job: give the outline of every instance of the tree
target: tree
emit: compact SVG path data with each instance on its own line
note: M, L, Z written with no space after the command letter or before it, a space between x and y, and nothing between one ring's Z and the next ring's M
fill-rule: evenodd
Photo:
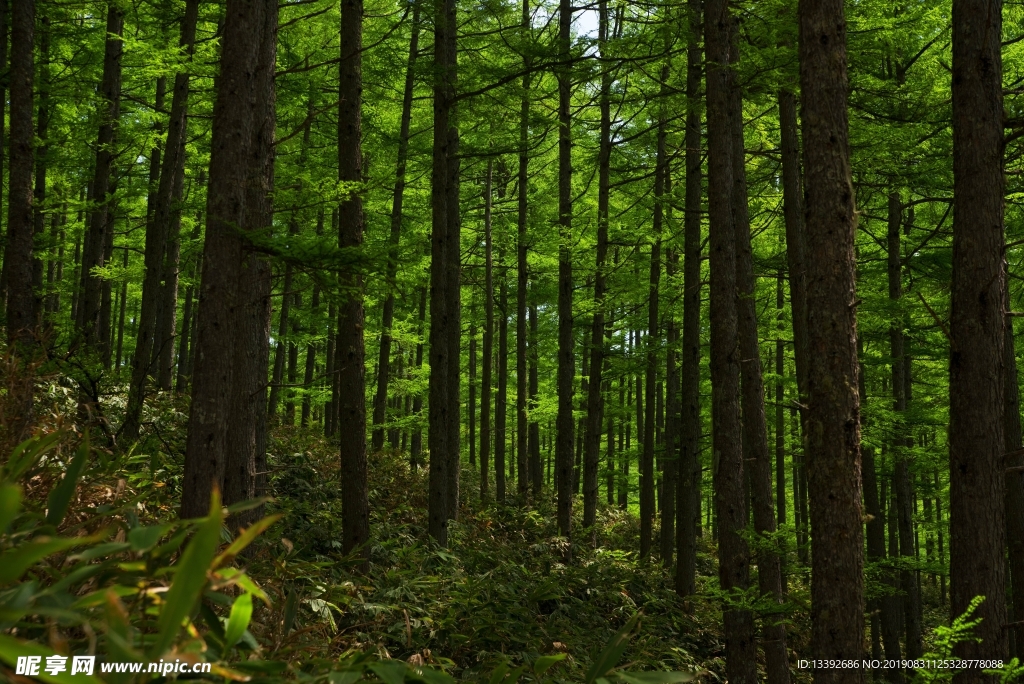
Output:
M747 522L747 504L744 489L745 474L741 436L740 403L740 351L738 343L736 236L733 202L735 168L732 117L736 114L730 105L729 63L732 20L725 0L712 0L705 3L705 36L707 67L709 217L712 411L712 427L715 456L715 502L718 525L720 585L725 592L746 591L749 580L749 548L742 534ZM722 610L726 645L726 667L731 682L756 682L753 618L750 610L726 605Z
M953 0L953 269L951 293L949 390L950 394L950 610L953 617L961 615L976 596L986 597L974 615L982 620L975 632L978 641L962 641L953 651L959 658L1004 658L1007 654L1006 607L1001 595L1005 587L1004 540L1003 458L1005 442L1003 414L1005 298L1003 280L1003 106L1001 49L1002 7L1000 0ZM995 681L978 671L963 671L957 681Z
M854 247L854 197L849 160L847 111L846 28L843 2L802 0L799 5L800 36L799 43L805 185L806 274L808 349L807 469L811 524L815 533L812 545L811 646L815 658L860 659L863 640L863 528L861 504L859 399L857 393L856 307ZM832 682L863 681L862 670L816 670L816 680Z

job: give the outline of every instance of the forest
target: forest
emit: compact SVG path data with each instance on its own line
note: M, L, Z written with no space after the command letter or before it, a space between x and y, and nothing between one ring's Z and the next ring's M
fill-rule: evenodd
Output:
M192 681L319 684L488 682L971 683L1024 682L1024 457L1016 319L1024 316L1024 4L995 0L0 0L0 681L69 684Z

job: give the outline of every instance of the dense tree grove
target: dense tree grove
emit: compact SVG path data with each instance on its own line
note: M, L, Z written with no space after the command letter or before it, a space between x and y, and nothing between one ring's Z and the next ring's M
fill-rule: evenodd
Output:
M941 673L961 682L1008 681L1024 651L1024 474L1015 319L1024 305L1024 8L1001 0L938 0L930 3L824 0L503 0L0 0L0 121L3 366L0 450L59 426L113 454L144 454L167 501L163 518L202 519L218 495L230 509L229 528L251 526L268 513L299 510L331 531L285 541L317 561L340 562L356 583L380 570L396 501L425 513L408 538L461 558L474 525L497 529L473 543L534 547L514 528L543 519L546 570L587 567L609 553L665 594L641 605L645 615L684 616L714 632L717 645L684 661L733 684L926 680ZM293 486L294 457L326 448L332 461L304 486L336 491L337 508ZM410 648L420 622L392 615ZM568 652L556 633L545 648Z

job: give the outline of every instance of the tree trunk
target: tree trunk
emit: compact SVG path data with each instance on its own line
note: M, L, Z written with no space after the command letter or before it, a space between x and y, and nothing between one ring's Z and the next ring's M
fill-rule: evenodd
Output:
M587 394L583 490L583 527L587 529L594 527L596 519L603 405L602 389L603 385L606 274L605 265L607 255L610 191L611 125L610 97L612 73L606 62L602 68L599 100L600 116L598 170L598 203L596 255L594 285L594 310L590 340L590 380ZM608 41L609 13L607 0L600 0L598 10L598 49L606 57ZM596 543L596 531L591 533L592 542Z
M523 64L525 74L522 81L523 95L520 101L517 216L517 290L516 313L517 431L517 443L518 471L517 488L520 499L525 502L534 470L530 457L529 418L530 403L528 389L528 345L527 322L529 274L528 263L528 221L529 191L528 187L530 94L531 80L530 70L531 60L528 53L524 53ZM531 27L529 0L522 0L521 25L525 34Z
M476 312L475 301L471 307L469 333L470 337L469 344L469 386L468 390L469 398L468 414L469 432L469 457L471 469L476 467L476 427L477 371L477 338Z
M103 102L97 145L93 185L93 200L95 204L90 216L83 253L83 294L80 306L80 329L86 345L102 352L102 338L101 313L104 285L103 278L93 273L94 268L103 266L108 233L112 231L113 214L112 209L111 171L115 150L113 149L120 113L123 12L117 3L110 3L107 10L105 48L100 97Z
M975 596L987 597L973 615L982 621L972 634L979 639L961 642L953 650L958 658L1007 658L1006 607L1001 595L1005 586L1004 455L1005 315L1006 308L1002 259L1004 242L1003 113L1001 46L1002 0L955 0L953 7L953 76L952 83L954 175L953 256L950 332L950 535L951 617L961 616ZM996 681L973 668L958 675L958 682Z
M50 114L49 102L50 78L49 68L50 22L48 17L44 16L39 19L39 76L36 138L40 141L35 156L35 178L33 196L33 227L34 243L45 247L45 220L47 172L49 147L47 139ZM46 325L43 271L43 259L35 253L32 264L32 284L36 317L36 326L42 331Z
M307 344L304 370L303 387L304 392L302 402L300 424L303 428L308 427L312 416L312 399L310 394L315 375L316 363L316 343L311 339ZM319 284L315 284L313 289L310 313L311 319L315 321L319 317L320 294ZM322 232L323 222L323 214L321 210L318 221L318 233Z
M499 269L502 273L498 287L500 321L498 325L498 358L497 391L495 397L494 466L497 501L504 502L506 494L506 449L508 350L508 308L503 249L499 249Z
M417 393L413 401L412 411L416 419L410 441L410 462L413 470L418 469L422 448L422 430L419 424L419 417L422 412L423 397L421 393ZM422 369L424 346L423 341L426 313L427 288L423 286L420 290L418 313L418 341L416 347L415 365L417 376Z
M679 454L679 435L680 409L679 395L680 379L677 361L679 334L674 313L670 312L666 326L666 338L667 344L666 357L666 379L667 387L665 428L663 448L663 462L661 512L661 543L660 554L663 565L668 569L672 569L674 548L676 540L675 530L677 482L680 467L677 461ZM671 282L675 282L675 276L678 265L678 253L674 249L668 250L666 262L666 274Z
M412 103L415 83L415 66L417 58L420 23L420 2L413 2L412 25L404 87L391 215L386 278L387 294L383 306L376 392L374 397L373 418L372 449L378 451L383 448L384 438L383 426L386 420L387 389L389 380L395 295L395 280L397 275L410 131Z
M366 449L365 374L363 283L361 273L341 277L346 297L339 307L338 350L343 363L336 369L339 379L339 433L345 437L340 440L340 472L342 480L342 548L345 554L354 554L359 560L357 568L365 573L369 568L369 512ZM339 157L339 181L358 184L363 181L361 134L362 78L362 38L363 0L342 0L340 39L338 153ZM339 205L339 248L360 248L363 242L364 220L361 194L355 193Z
M8 0L0 0L0 69L8 70L8 33L11 18L9 12ZM0 312L6 315L8 287L8 263L5 250L4 260L0 268ZM6 109L7 103L7 82L0 83L0 140L5 140ZM3 179L3 146L0 144L0 207L2 207ZM34 0L30 5L34 16ZM6 237L1 230L0 235L4 235L6 245Z
M687 50L687 107L685 137L685 156L686 178L684 227L682 352L680 357L681 385L680 447L678 481L677 564L675 580L675 591L684 598L695 593L697 531L700 526L701 473L700 439L702 427L700 391L701 253L701 211L702 195L701 118L698 104L701 85L702 63L701 37L702 33L701 0L688 0L689 36Z
M709 153L709 244L710 254L712 422L715 457L715 494L718 525L720 585L723 591L746 591L749 580L749 549L743 533L747 523L740 413L740 350L738 344L737 282L736 275L736 233L732 203L734 189L733 134L731 121L729 61L731 17L725 0L707 0L705 19ZM724 606L724 625L726 669L730 682L756 683L756 651L752 613L748 610Z
M34 156L33 108L35 0L14 3L11 13L10 99L10 163L7 241L4 264L7 281L7 323L8 343L16 346L26 361L35 342L36 324L36 304L32 284L33 253L33 178ZM18 399L20 434L31 424L32 390L27 386L25 396ZM20 436L15 436L14 441L20 441Z
M762 539L757 552L759 592L779 605L783 602L780 554L773 548L770 539L777 529L772 499L772 466L768 443L765 407L765 394L758 337L756 302L756 284L754 276L745 161L743 108L741 88L733 76L730 92L732 139L733 189L732 201L736 246L736 276L738 291L738 332L741 361L743 462L750 465L748 473L755 533L767 537ZM763 647L769 684L788 684L790 680L785 627L774 615L767 615L762 626ZM738 62L739 50L737 31L733 31L731 61Z
M1017 625L1010 630L1011 657L1024 658L1024 580L1024 467L1024 457L1022 453L1020 403L1013 319L1009 316L1005 320L1005 343L1004 418L1006 465L1005 499L1006 517L1006 532L1008 544L1008 566L1010 574L1010 588L1009 621ZM936 497L936 529L941 530L941 509L940 497ZM938 540L939 554L941 562L943 540L940 532ZM1008 310L1011 305L1007 282L1006 302Z
M266 374L269 358L271 267L260 251L246 239L241 246L241 257L235 304L233 340L236 346L232 378L230 418L228 428L223 489L225 505L267 495ZM246 163L250 175L246 184L244 223L239 226L247 233L265 231L273 220L274 161L276 112L275 74L278 13L277 6L267 1L256 37L257 51L255 68L252 72L253 116ZM250 524L262 518L262 506L234 516L235 526Z
M459 400L460 283L459 142L456 113L457 29L455 0L434 0L434 126L432 190L430 369L428 437L430 456L428 526L430 535L443 546L447 546L447 523L457 515L459 495Z
M530 331L529 358L529 404L531 411L536 409L538 405L539 382L538 373L539 354L538 315L536 303L529 305ZM535 500L540 497L543 483L543 470L540 451L540 430L539 421L533 419L529 426L529 450L530 470L532 485L532 493Z
M556 388L558 401L556 447L557 515L558 530L561 536L571 539L572 483L574 453L573 383L575 374L573 328L573 281L571 249L572 201L570 67L568 63L570 52L572 9L571 0L559 0L558 56L563 63L558 70L559 161L558 166L559 228L558 315L557 384Z
M659 117L655 171L654 208L652 225L653 235L650 262L648 302L648 334L646 342L646 379L645 394L646 408L644 440L640 473L641 477L640 500L640 559L647 559L650 555L653 538L653 521L655 514L655 467L654 454L656 443L656 394L659 344L660 340L659 320L659 289L661 273L661 246L664 211L663 200L666 170L666 117L663 110ZM661 71L662 86L662 100L668 96L667 83L669 70L666 64Z
M863 520L861 504L859 399L857 392L856 307L854 241L854 199L848 150L846 48L844 8L841 0L800 1L800 70L803 111L803 134L807 176L805 220L807 253L804 268L807 289L808 367L807 453L811 455L807 469L811 524L815 532L812 550L811 657L822 659L860 659L863 654L864 623L863 554ZM817 679L828 682L863 682L863 670L846 669L815 672Z
M255 481L257 464L248 460L259 452L260 428L252 424L252 437L229 447L229 426L240 422L235 414L242 389L250 378L242 374L258 372L261 385L265 367L253 368L259 352L250 336L258 333L257 311L264 293L254 290L240 298L238 289L263 287L266 282L254 253L243 255L244 240L237 227L250 228L269 217L269 207L249 205L257 191L269 192L268 178L272 179L273 111L273 81L277 4L269 1L230 0L225 11L222 54L213 119L209 186L207 194L207 221L196 335L193 390L185 457L182 506L182 518L201 517L208 512L211 488L224 483L226 501L229 489L244 496L259 487ZM230 468L234 482L229 488L224 468ZM243 333L243 316L247 317L250 328ZM243 353L239 354L239 339L243 339ZM236 378L236 358L241 366Z
M896 416L896 438L893 447L895 451L894 488L896 493L900 554L904 559L916 557L913 534L911 486L908 451L913 447L912 440L907 440L908 428L904 419L908 406L907 392L909 363L904 351L905 343L904 336L905 316L899 312L889 327L893 405ZM900 233L902 208L898 192L891 191L888 198L887 257L888 293L895 311L899 311L902 296ZM918 658L923 654L922 629L918 616L920 611L921 599L913 571L905 568L899 573L904 599L907 657Z
M482 354L481 423L480 430L480 475L481 499L486 500L489 495L489 476L491 445L491 407L494 315L493 249L491 214L491 180L493 168L489 159L486 173L484 198L485 204L484 229L485 251L485 275L484 298L485 320L483 333ZM496 480L500 477L497 473L497 464L495 464Z

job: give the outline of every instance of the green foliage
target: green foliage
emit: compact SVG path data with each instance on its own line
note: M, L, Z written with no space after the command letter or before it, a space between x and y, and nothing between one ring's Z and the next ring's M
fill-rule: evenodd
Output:
M269 566L263 559L271 547L257 547L246 571L230 564L284 515L269 514L231 539L224 528L225 518L259 502L222 508L216 491L205 519L144 524L136 515L145 492L123 502L93 503L110 473L122 477L146 462L137 456L108 460L105 468L86 438L73 447L70 433L33 438L19 445L6 462L0 492L0 630L0 661L12 668L18 656L93 652L110 661L145 662L166 658L211 663L214 679L248 677L265 684L295 680L318 684L359 681L454 683L456 663L422 648L406 661L391 659L387 649L354 643L341 653L309 639L323 622L346 632L353 621L383 621L398 608L413 616L395 632L398 641L429 631L446 634L435 646L489 644L482 635L491 629L506 639L516 628L515 619L529 619L510 610L528 588L531 605L566 599L556 582L533 583L523 567L518 571L481 553L460 557L466 548L450 553L422 543L387 545L374 550L378 562L395 553L431 566L433 574L418 578L396 567L376 577L309 586L346 573L336 560L304 561L293 546ZM583 672L570 654L527 652L503 655L495 651L465 673L501 684L556 681ZM686 673L630 673L615 669L635 634L640 614L633 614L602 648L596 643L586 682L688 682ZM453 594L445 598L447 610L435 619L424 617L416 602L445 584ZM40 674L40 680L57 684L127 681L128 674L98 672L92 677ZM519 576L516 584L504 587L486 582L512 570ZM275 608L278 582L286 577L291 589ZM465 572L467 565L491 564L488 573ZM55 503L62 510L58 527L48 522ZM295 533L295 521L285 517L283 524ZM466 613L451 612L455 605L464 606ZM541 517L532 515L534 525L543 526ZM260 572L278 573L257 581ZM461 575L461 587L448 584ZM480 612L488 604L495 612ZM366 584L380 582L378 590Z

